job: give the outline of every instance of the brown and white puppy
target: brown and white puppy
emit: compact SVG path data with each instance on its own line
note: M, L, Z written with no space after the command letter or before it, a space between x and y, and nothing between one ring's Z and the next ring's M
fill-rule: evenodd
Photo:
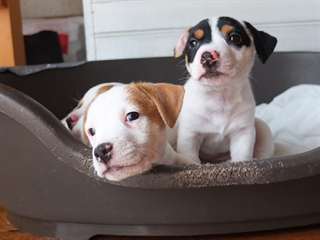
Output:
M183 164L185 160L173 150L168 141L167 134L167 128L172 128L175 124L181 109L184 94L184 90L182 86L170 84L133 83L128 85L116 85L106 90L95 97L85 112L83 118L83 133L92 147L93 160L93 164L98 176L114 181L118 181L134 175L140 174L151 169L154 164Z
M78 104L65 118L61 120L62 124L69 130L74 137L80 140L84 143L88 145L89 144L88 140L84 134L83 133L83 116L86 110L93 100L100 94L106 91L112 87L117 85L121 85L123 83L115 82L111 82L109 83L105 83L97 85L89 89L85 94Z
M176 57L185 56L186 67L191 76L185 85L185 97L179 120L177 147L177 151L184 154L188 159L192 159L195 164L200 164L201 156L211 156L230 151L231 161L253 160L257 129L259 129L259 137L264 137L264 146L260 147L258 158L270 157L273 152L273 147L270 130L267 125L260 120L255 121L255 102L252 91L249 78L256 54L264 64L272 53L277 42L276 38L262 31L259 31L247 22L241 22L229 17L214 17L204 20L184 32L180 37L175 49Z

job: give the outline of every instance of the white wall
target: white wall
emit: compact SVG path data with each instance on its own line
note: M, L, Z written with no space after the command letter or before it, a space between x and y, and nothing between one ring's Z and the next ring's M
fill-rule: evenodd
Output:
M53 17L76 16L82 15L83 12L82 7L82 0L20 0L22 13L23 18L38 18Z
M167 56L171 56L176 41L182 30L209 16L218 16L225 15L249 21L259 28L277 36L279 42L276 51L320 51L320 0L314 0L303 1L299 0L83 0L84 5L87 48L87 55L89 60Z

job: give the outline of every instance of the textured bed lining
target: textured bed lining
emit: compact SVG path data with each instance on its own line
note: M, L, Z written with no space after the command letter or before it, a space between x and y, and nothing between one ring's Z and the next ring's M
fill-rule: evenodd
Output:
M273 182L281 182L315 175L320 173L320 161L316 161L317 157L317 153L320 149L319 148L300 154L268 159L233 163L228 161L216 164L208 163L198 166L189 166L184 168L164 166L158 166L149 172L144 174L132 177L119 182L113 182L96 177L89 161L82 166L86 167L85 173L94 177L100 182L106 182L120 186L151 189L166 188L193 188L219 186L246 185L259 184L267 184Z

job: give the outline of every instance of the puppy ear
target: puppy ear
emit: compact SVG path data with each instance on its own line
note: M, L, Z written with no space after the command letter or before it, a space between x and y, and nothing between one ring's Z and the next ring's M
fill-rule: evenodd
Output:
M262 63L265 63L270 56L273 52L277 43L277 38L274 37L263 31L258 30L248 22L244 22L246 26L252 34L257 54Z
M180 36L177 43L175 48L174 49L174 57L177 58L181 57L183 55L189 36L189 29L186 29Z
M170 84L164 83L153 84L147 83L141 83L139 87L155 104L160 115L164 123L171 128L173 128L179 115L182 106L184 94L184 90L183 86L179 85Z

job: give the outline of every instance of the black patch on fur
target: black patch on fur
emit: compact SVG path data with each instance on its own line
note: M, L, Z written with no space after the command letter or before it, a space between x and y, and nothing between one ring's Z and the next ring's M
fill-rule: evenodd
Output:
M277 43L277 38L274 37L265 32L261 31L258 30L249 23L248 22L244 22L247 28L248 28L252 35L254 40L254 44L256 49L257 54L262 63L265 63L270 56L273 52Z
M228 17L219 17L218 21L217 22L217 26L220 31L224 27L222 26L228 25L233 27L234 29L229 33L225 36L222 32L222 34L228 44L236 47L239 48L244 47L242 46L250 47L251 43L250 37L249 36L242 24L238 21L232 18ZM231 41L230 36L235 33L238 34L241 38L241 42L237 44Z
M198 49L202 46L201 45L208 43L212 41L211 31L211 27L208 19L204 19L196 25L189 30L189 37L185 48L184 53L187 57L187 59L189 63L193 62L193 61ZM197 39L194 34L198 29L202 29L204 31L204 35L202 39L200 40ZM196 46L192 46L190 43L193 41L195 41L197 42Z

